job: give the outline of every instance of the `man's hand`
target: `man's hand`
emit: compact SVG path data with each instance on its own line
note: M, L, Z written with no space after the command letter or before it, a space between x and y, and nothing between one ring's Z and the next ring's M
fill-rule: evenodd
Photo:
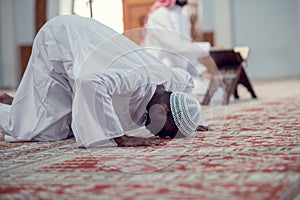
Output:
M2 103L6 104L11 105L13 100L13 97L4 92L0 92L0 103Z
M164 145L167 144L160 139L156 137L144 138L137 137L131 136L127 136L125 135L120 137L114 138L115 142L117 143L119 147L129 147L146 146L157 146Z

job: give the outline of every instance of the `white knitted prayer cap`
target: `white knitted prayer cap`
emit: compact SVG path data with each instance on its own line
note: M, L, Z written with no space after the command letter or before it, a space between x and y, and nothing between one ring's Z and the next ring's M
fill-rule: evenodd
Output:
M187 137L192 135L196 130L198 126L202 124L201 115L201 107L199 103L195 98L188 94L181 92L173 92L170 97L170 104L171 110L174 120L175 123L179 130L183 135Z

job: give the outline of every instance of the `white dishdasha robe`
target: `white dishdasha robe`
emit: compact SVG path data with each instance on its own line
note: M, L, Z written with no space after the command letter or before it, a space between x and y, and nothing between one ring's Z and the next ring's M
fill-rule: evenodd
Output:
M168 91L183 91L191 93L193 89L193 82L189 74L182 70L174 70L167 67L159 60L125 37L106 26L92 19L71 15L54 17L44 25L35 38L31 56L27 68L18 88L12 105L0 104L0 131L5 133L5 140L9 142L26 141L54 141L63 140L74 134L78 147L116 146L113 138L124 135L124 131L132 130L144 126L146 118L146 107L153 95L157 85L163 84Z

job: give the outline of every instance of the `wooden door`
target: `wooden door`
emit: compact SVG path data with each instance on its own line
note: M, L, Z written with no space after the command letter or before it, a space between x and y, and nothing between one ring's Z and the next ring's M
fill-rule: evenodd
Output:
M124 30L124 34L136 43L139 44L142 40L142 29L144 25L144 20L149 10L152 5L156 0L123 0L123 10Z

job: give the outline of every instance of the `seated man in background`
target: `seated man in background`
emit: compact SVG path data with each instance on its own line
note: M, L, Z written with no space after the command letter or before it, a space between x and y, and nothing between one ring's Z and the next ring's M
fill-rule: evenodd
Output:
M32 52L27 68L14 98L4 93L0 93L0 132L5 133L5 140L9 142L30 141L55 141L62 140L74 135L78 147L121 146L149 146L165 144L158 138L184 136L191 136L197 130L206 130L201 119L201 107L197 100L188 94L193 90L193 83L189 74L182 70L166 67L162 62L122 35L92 19L72 15L70 16L58 16L47 22L40 30L34 40ZM125 135L125 131L129 131L144 126L156 137L144 138Z
M161 60L170 67L174 67L181 68L189 72L193 77L195 82L197 81L200 85L194 89L195 93L200 92L200 94L194 94L199 98L205 94L207 90L207 81L216 73L217 68L209 55L209 53L211 46L209 42L193 42L191 38L191 25L187 16L183 14L182 10L183 6L187 4L187 0L159 0L154 3L145 19L144 26L145 30L144 31L142 46L149 52ZM204 78L201 81L200 75Z

